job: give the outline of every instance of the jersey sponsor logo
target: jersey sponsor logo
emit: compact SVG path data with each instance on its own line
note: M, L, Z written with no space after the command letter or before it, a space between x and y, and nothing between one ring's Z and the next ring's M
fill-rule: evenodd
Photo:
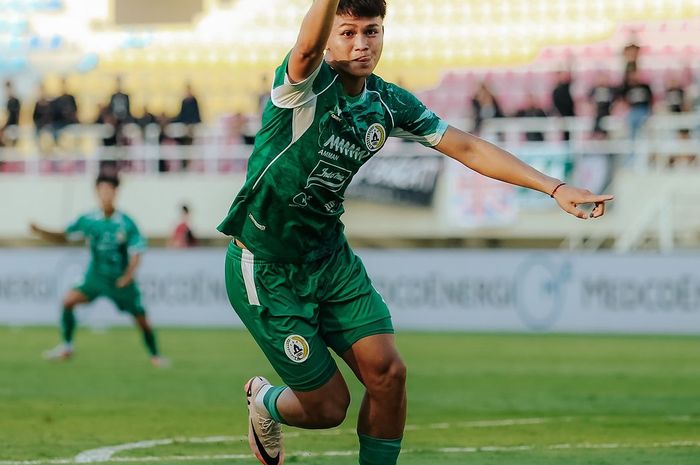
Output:
M367 147L370 151L375 152L379 150L384 144L386 140L386 129L382 125L378 123L373 123L368 129L365 139L365 143Z
M324 142L323 147L350 158L358 161L362 161L371 156L371 153L349 142L341 137L340 137L333 134Z
M301 363L307 360L310 354L310 348L308 343L305 338L299 335L290 335L285 339L284 346L285 352L289 359L296 363Z
M306 188L315 185L323 187L333 192L337 192L340 191L352 175L351 171L324 161L319 161L315 168L312 171L308 178Z

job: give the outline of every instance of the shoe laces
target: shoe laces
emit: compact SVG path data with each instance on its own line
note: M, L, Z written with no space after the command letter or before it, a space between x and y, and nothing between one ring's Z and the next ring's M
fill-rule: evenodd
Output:
M266 449L276 449L280 447L281 429L279 423L275 422L273 419L260 417L259 419L259 423L261 431L261 442Z

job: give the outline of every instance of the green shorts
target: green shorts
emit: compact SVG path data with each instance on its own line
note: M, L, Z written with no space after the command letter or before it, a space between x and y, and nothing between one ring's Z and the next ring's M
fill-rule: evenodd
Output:
M142 304L140 291L136 283L132 281L130 284L123 288L118 288L113 280L87 273L84 277L82 284L78 285L74 289L86 296L90 302L99 297L105 297L113 301L119 310L137 316L146 314L145 310Z
M373 286L360 259L355 255L346 242L333 254L313 262L301 264L277 263L257 259L250 251L239 248L232 242L228 248L225 273L228 297L234 309L285 384L297 391L312 391L326 384L336 372L337 366L328 348L341 355L362 338L379 334L392 334L394 331L388 307Z

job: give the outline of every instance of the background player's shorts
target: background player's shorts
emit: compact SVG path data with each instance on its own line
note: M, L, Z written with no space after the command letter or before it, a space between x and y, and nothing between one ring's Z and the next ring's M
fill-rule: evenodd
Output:
M136 316L141 315L145 315L145 310L142 304L140 290L134 281L122 289L117 287L114 280L87 273L82 283L74 289L83 294L84 294L90 302L99 297L106 297L114 302L119 310Z
M226 287L231 304L285 384L297 391L310 391L322 387L335 374L337 367L327 347L341 355L363 337L380 334L390 334L394 332L388 307L373 286L360 259L352 251L346 242L332 255L313 262L301 264L280 263L258 260L250 251L239 248L232 242L228 249L226 263Z

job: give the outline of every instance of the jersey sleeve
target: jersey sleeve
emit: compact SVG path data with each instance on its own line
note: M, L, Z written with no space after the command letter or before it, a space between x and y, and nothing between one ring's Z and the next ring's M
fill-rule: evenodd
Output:
M86 237L88 224L88 219L86 215L82 215L76 219L65 228L64 233L68 241L78 241Z
M147 241L141 234L139 230L134 221L127 217L126 225L127 239L127 250L129 255L137 255L142 253L146 250L147 246Z
M447 123L430 110L411 93L397 86L391 86L390 91L391 99L391 106L394 113L394 127L390 134L391 137L396 137L412 141L418 142L428 147L433 147L441 141L448 127Z
M334 81L337 75L324 60L319 65L310 76L304 80L297 83L292 83L287 72L291 51L285 58L282 64L277 68L271 93L271 100L276 107L288 109L292 109L302 106L310 101L330 86Z

